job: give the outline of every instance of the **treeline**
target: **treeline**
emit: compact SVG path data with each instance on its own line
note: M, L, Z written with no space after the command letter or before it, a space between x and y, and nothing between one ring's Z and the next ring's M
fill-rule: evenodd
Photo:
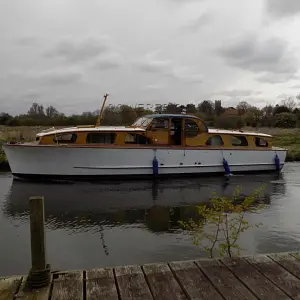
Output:
M246 126L257 127L274 127L289 128L300 127L300 110L297 105L300 100L300 95L294 99L290 97L286 99L279 105L267 105L261 109L246 102L241 102L235 107L226 108L221 106L221 101L214 102L207 100L202 101L199 105L195 106L194 104L180 105L174 103L170 103L166 105L158 105L153 109L146 109L142 107L135 107L126 105L118 106L109 105L105 109L102 118L101 125L130 125L138 118L146 114L159 113L184 113L196 115L204 120L209 126L213 126L221 128L230 128L234 129ZM68 116L58 111L55 107L51 106L44 108L44 106L34 102L26 114L14 116L4 112L0 113L0 125L13 126L62 126L85 125L95 124L100 111L89 112L85 112Z

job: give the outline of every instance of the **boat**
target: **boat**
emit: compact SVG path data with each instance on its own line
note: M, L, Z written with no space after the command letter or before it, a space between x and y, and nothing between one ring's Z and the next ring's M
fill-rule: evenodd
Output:
M228 176L237 173L262 172L278 172L283 168L287 153L287 149L272 146L273 136L257 132L248 132L240 130L225 130L208 128L204 121L196 116L187 114L151 114L140 117L130 126L102 126L100 123L106 96L104 102L95 125L69 127L61 129L50 128L37 134L35 141L30 143L7 143L3 145L12 173L16 178L39 179L52 179L56 180L67 179L121 179L172 176L224 174Z

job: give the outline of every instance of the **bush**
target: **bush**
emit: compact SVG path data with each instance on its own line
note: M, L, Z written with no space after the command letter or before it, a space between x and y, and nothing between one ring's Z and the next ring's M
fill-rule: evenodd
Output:
M288 113L285 112L277 114L274 117L274 125L275 127L288 128L292 128L296 127L297 123L297 116L291 113Z
M232 115L222 115L216 119L215 123L215 127L219 128L228 129L239 129L243 127L244 126L244 122L242 118L240 116Z

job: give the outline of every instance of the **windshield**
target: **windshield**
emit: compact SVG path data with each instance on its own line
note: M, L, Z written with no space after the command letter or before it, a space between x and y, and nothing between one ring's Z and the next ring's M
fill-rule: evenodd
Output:
M150 118L144 117L142 117L138 119L131 125L133 126L142 127L146 127L151 123L152 119Z

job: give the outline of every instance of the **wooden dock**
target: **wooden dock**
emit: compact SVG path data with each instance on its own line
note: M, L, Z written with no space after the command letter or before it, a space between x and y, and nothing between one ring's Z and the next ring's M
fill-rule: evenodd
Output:
M149 264L141 266L128 266L80 271L52 273L51 283L48 287L33 291L26 290L26 276L9 277L0 279L0 300L24 299L47 300L80 300L104 299L109 300L125 300L134 299L149 300L153 299L164 300L181 300L192 299L219 300L226 299L239 300L270 299L275 300L300 299L300 255L296 253L281 253L239 258L208 259L156 264Z

